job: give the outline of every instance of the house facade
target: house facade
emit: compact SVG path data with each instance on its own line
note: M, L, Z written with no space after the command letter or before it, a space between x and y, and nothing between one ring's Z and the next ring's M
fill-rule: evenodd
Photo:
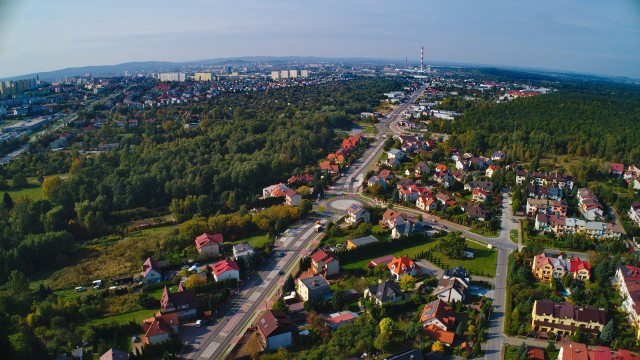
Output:
M230 279L236 279L238 282L240 279L239 270L240 270L236 262L231 260L226 260L226 259L216 263L212 266L213 272L214 277L216 281L220 281Z
M331 252L320 249L311 255L311 265L310 270L312 274L316 275L320 275L324 277L330 277L339 274L339 261L335 255Z
M428 212L437 210L437 202L432 195L428 195L426 194L418 197L416 201L416 207L421 210L425 212Z
M589 306L583 307L579 307L569 303L565 303L555 304L552 300L547 299L543 300L536 300L533 307L531 328L535 331L544 332L551 332L562 335L573 335L579 326L583 332L593 336L598 336L606 324L606 314L604 310Z
M543 253L542 253L535 256L532 263L532 275L538 280L548 282L554 279L562 279L568 272L569 266L566 260L561 257L556 258L550 257Z
M619 266L614 277L614 282L623 300L621 307L623 311L627 314L627 318L630 325L634 327L636 331L636 338L640 341L640 268L629 265Z
M142 276L146 284L160 282L162 279L162 272L158 264L150 257L144 261L142 268Z
M173 293L165 286L161 297L160 304L162 314L169 314L174 313L179 320L195 317L197 311L195 290L189 289L184 289L179 286L179 291Z
M222 234L212 234L205 233L195 238L195 245L197 250L199 254L207 256L215 256L219 255L220 251L220 247L224 240Z
M290 317L286 314L281 312L275 312L270 310L263 313L259 318L257 322L258 332L262 345L267 350L274 351L280 348L286 348L292 345L293 339L292 332L296 329Z
M359 204L354 204L347 209L347 216L345 220L348 224L352 225L361 222L370 222L370 213Z
M303 301L310 301L321 300L331 294L330 284L323 277L319 275L314 276L301 279L298 279L298 287L297 292L300 297Z
M407 275L415 276L418 272L417 266L415 262L407 257L400 257L398 258L394 258L391 262L387 264L387 267L391 273L393 280L399 281L403 277Z
M403 294L396 282L390 281L384 281L377 284L370 286L364 290L364 297L370 300L377 305L380 306L385 303L394 303L403 300Z

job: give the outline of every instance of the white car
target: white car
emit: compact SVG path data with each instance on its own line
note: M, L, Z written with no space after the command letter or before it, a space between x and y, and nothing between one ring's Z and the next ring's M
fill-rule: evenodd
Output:
M86 288L84 287L79 286L81 287L76 287L75 290L77 292L81 292L86 290Z
M197 320L196 323L195 322L197 328L203 327L202 326L202 320Z

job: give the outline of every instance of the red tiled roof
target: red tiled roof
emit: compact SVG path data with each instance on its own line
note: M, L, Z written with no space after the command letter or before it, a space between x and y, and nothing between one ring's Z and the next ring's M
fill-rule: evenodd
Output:
M203 234L195 238L196 247L199 249L204 246L210 243L222 244L224 240L222 234L213 234L203 233Z
M387 265L388 269L396 274L401 275L405 273L405 267L407 272L409 272L415 267L415 262L407 257L403 257L397 258L393 257L395 258Z
M424 328L425 331L431 340L435 341L439 341L447 344L452 345L454 340L455 334L454 332L444 331L433 324L430 324Z
M434 318L438 319L442 324L449 328L453 327L456 319L453 315L452 308L446 304L443 300L439 299L426 304L421 315L420 320L423 323Z
M231 260L222 260L222 261L215 263L213 267L213 271L216 276L228 271L233 270L239 271L239 269L238 264Z
M322 261L326 263L328 263L334 260L332 256L324 251L325 250L320 249L313 254L311 255L311 259L316 263L318 263Z

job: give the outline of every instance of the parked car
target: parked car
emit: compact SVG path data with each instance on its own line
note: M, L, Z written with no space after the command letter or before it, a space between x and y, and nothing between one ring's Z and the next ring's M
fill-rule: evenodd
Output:
M75 290L77 292L81 292L86 290L86 288L81 286L80 287L76 287Z

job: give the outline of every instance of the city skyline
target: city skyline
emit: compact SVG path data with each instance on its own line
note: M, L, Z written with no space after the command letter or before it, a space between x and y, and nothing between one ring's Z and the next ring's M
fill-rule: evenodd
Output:
M330 1L319 4L302 4L286 0L273 5L250 0L221 5L202 1L188 1L179 7L168 7L166 3L154 1L88 3L71 0L48 2L6 0L0 3L0 78L81 66L108 65L137 61L163 61L180 62L204 59L252 56L304 56L335 58L368 58L398 60L408 57L411 64L419 63L419 49L424 46L425 62L479 64L640 78L640 5L629 0L601 6L595 1L568 0L544 4L532 1L513 3L503 0L488 4L477 0L461 3L409 2L398 3L356 1L345 3Z

